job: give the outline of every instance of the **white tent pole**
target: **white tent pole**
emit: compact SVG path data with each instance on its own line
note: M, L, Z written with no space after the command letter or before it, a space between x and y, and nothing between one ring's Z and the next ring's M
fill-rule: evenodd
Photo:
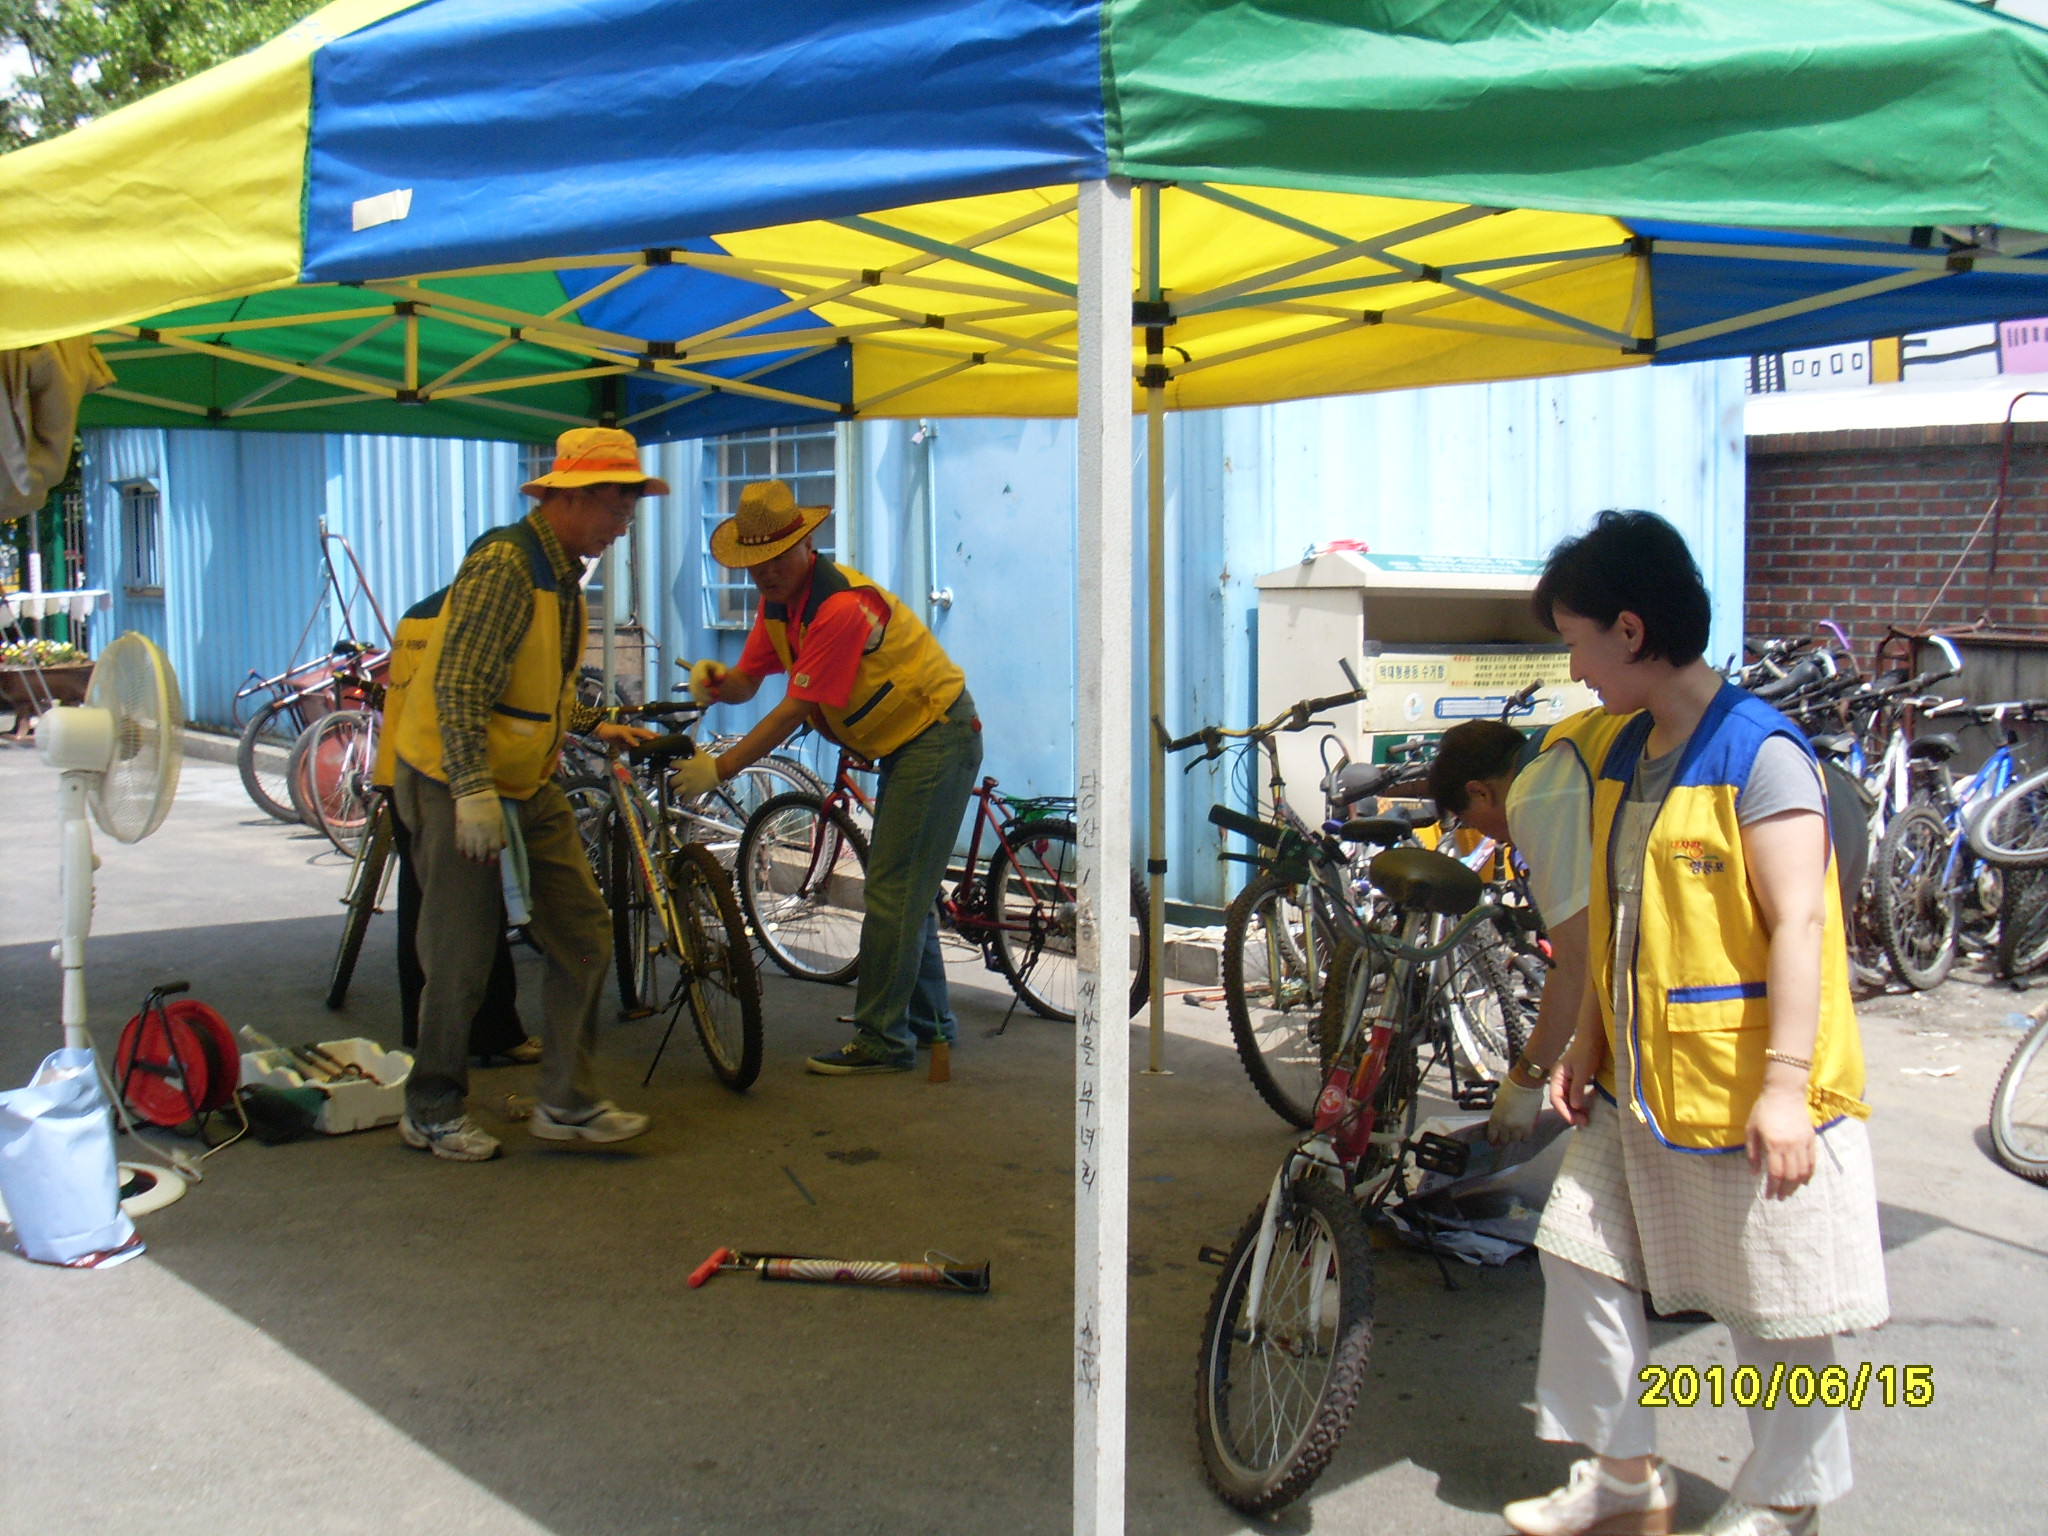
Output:
M1148 740L1149 751L1147 864L1151 921L1143 938L1149 957L1148 1038L1147 1074L1163 1074L1166 871L1166 756L1160 731L1165 709L1165 409L1163 325L1148 323L1145 329L1146 371L1147 514ZM1163 298L1159 220L1160 186L1150 183L1140 188L1143 213L1141 279L1144 300L1156 304Z
M1077 832L1079 867L1076 1024L1074 1536L1120 1536L1124 1529L1130 1040L1128 1024L1130 795L1133 608L1131 297L1132 220L1129 183L1119 180L1084 182L1079 187L1077 429L1078 463L1077 591Z

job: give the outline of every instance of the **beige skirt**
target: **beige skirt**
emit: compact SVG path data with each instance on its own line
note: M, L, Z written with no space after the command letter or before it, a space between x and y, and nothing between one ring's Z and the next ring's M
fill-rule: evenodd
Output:
M1786 1200L1765 1200L1762 1172L1752 1172L1744 1152L1701 1154L1665 1148L1646 1126L1596 1093L1590 1123L1574 1131L1540 1222L1537 1245L1561 1258L1649 1293L1660 1312L1705 1311L1727 1326L1761 1338L1805 1338L1876 1326L1890 1316L1867 1127L1846 1118L1819 1132L1814 1176Z

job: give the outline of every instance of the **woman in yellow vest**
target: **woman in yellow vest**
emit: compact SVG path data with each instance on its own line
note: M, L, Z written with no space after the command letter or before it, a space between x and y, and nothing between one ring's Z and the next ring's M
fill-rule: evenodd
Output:
M1754 1447L1704 1531L1716 1536L1811 1536L1820 1508L1850 1487L1846 1416L1805 1384L1833 1378L1835 1333L1879 1325L1888 1315L1858 1039L1820 778L1805 738L1776 711L1726 682L1704 662L1710 601L1682 537L1654 513L1610 512L1554 551L1535 595L1536 612L1570 647L1573 677L1592 686L1604 708L1554 726L1545 745L1568 743L1586 763L1593 870L1588 930L1589 979L1572 1042L1551 1078L1552 1103L1576 1125L1537 1237L1547 1290L1537 1393L1539 1437L1589 1446L1564 1488L1507 1506L1508 1523L1528 1536L1671 1531L1676 1479L1654 1456L1654 1376L1646 1377L1645 1292L1661 1312L1704 1311L1729 1328L1736 1357L1722 1396L1748 1409Z
M715 759L706 754L681 762L673 781L679 794L700 795L768 754L807 722L878 765L881 777L866 876L853 1039L839 1050L808 1059L808 1071L837 1076L903 1071L914 1065L918 1046L953 1040L957 1028L949 1004L934 905L982 759L981 725L960 670L907 605L862 574L817 554L812 534L831 509L798 506L783 481L745 485L735 513L712 532L712 553L725 567L748 570L762 605L736 668L705 660L692 669L692 693L701 703L750 701L767 675L788 674L785 696L742 740Z

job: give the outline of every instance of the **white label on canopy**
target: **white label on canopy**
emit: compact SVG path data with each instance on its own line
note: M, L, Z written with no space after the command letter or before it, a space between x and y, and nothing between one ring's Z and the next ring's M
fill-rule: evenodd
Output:
M352 205L353 230L357 231L408 218L414 189L404 188L357 200Z

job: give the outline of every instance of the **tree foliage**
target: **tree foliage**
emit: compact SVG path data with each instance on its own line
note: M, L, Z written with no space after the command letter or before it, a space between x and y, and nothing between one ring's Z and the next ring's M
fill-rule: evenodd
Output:
M324 0L0 0L0 151L49 138L258 45L320 7Z

